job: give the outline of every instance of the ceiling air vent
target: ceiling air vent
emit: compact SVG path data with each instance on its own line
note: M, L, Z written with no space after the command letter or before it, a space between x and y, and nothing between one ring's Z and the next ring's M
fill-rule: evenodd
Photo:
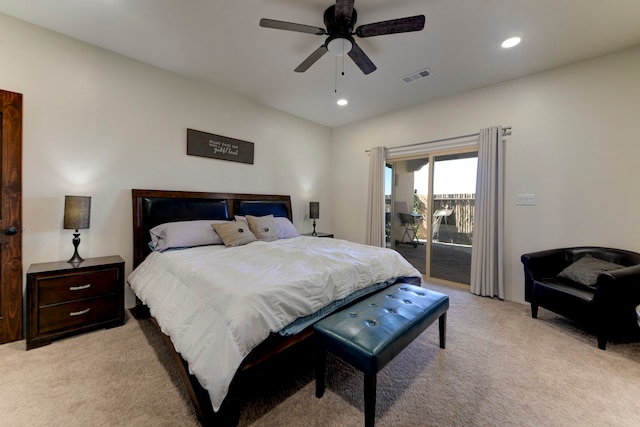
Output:
M425 69L415 72L401 78L403 82L408 83L410 83L423 78L427 77L431 75L431 73L429 69L425 68Z

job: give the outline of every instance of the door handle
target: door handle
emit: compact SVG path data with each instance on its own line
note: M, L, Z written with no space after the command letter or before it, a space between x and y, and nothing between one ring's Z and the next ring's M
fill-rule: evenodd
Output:
M13 226L9 226L4 230L4 234L9 235L14 235L18 233L18 229L17 228Z

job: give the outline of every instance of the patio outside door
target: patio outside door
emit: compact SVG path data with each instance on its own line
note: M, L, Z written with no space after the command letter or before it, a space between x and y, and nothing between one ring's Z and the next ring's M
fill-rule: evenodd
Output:
M426 280L468 286L470 281L473 215L475 198L475 185L477 162L477 151L462 152L442 154L428 154L423 157L393 161L387 167L386 192L387 228L387 246L396 250L424 275Z
M471 257L477 162L477 152L435 156L433 158L433 191L431 215L431 233L428 269L430 278L470 286Z

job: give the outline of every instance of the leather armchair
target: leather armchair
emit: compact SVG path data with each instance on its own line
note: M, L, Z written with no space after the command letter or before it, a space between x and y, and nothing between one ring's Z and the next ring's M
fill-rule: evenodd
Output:
M636 319L635 308L640 302L640 254L624 250L601 247L574 247L554 249L525 254L520 257L524 266L525 286L525 300L531 304L531 316L537 318L538 307L542 307L580 323L596 333L599 348L605 350L607 339L614 336L639 335L639 327ZM623 268L599 273L594 287L586 286L558 276L561 271L587 254L591 256L624 266Z

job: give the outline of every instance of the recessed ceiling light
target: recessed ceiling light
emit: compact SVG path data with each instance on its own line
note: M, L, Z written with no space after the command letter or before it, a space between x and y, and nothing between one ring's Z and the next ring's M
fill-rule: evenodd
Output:
M519 37L511 37L502 42L501 46L504 48L509 48L513 47L517 45L521 42L521 38Z
M345 99L339 99L337 102L338 105L340 106L344 106L348 104L348 101Z

